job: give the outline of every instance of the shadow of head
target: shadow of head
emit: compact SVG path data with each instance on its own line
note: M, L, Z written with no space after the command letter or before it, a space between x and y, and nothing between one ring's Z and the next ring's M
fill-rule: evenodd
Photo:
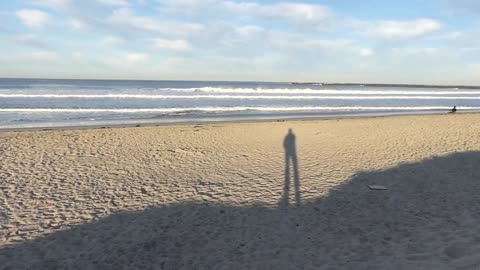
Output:
M290 128L287 135L285 136L284 141L284 147L286 155L292 155L294 154L296 149L295 144L295 135L292 130L291 128Z
M0 249L0 269L57 269L216 269L220 268L239 269L294 269L313 268L394 269L451 269L459 265L471 269L480 264L480 260L475 260L474 253L480 251L480 168L480 152L465 152L406 164L380 171L365 172L355 175L324 197L305 202L294 210L286 212L260 205L234 207L219 204L189 203L153 207L141 212L115 214L99 221L82 225L38 239L24 242ZM367 189L366 184L381 184L388 187L388 191L374 191Z

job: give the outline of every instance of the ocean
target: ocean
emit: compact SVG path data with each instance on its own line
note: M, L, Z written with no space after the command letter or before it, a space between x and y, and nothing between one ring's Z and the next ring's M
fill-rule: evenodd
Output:
M170 81L84 80L24 79L0 79L0 128L23 128L127 124L192 122L261 119L285 119L292 118L406 114L437 113L446 112L455 105L459 111L480 111L480 89L448 87L352 85L302 84L266 82Z

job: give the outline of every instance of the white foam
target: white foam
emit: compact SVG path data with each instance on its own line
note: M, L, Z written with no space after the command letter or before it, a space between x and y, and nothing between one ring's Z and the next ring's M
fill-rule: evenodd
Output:
M198 88L169 88L157 89L160 90L179 91L188 92L204 92L227 93L240 93L279 94L336 94L359 95L385 95L383 94L397 95L470 95L468 94L476 95L480 94L480 91L476 90L470 90L454 91L441 89L421 90L348 90L326 89L297 88L293 89L289 88L278 88L274 89L260 88L234 88L212 87L200 87Z
M321 106L288 107L254 107L240 106L238 107L201 107L179 108L144 108L136 109L124 108L102 109L93 109L81 108L77 109L69 108L0 108L0 113L4 112L9 113L164 113L187 112L193 111L214 112L252 111L280 112L303 111L409 111L432 110L447 110L451 107L441 106L427 106L387 107L367 107L343 106L339 107ZM460 110L480 110L480 107L456 107Z
M407 88L386 88L340 89L326 89L304 88L247 88L225 87L205 87L183 88L131 88L105 89L76 89L72 91L73 86L65 86L61 88L54 88L52 95L62 90L62 88L70 93L74 91L103 91L116 92L120 91L129 95L133 95L141 89L142 92L172 92L205 93L234 94L304 94L345 95L480 95L480 89L469 90L454 88L433 88L429 89ZM0 93L21 93L30 94L31 92L49 94L53 88L37 88L28 90L12 88L13 89L1 89Z
M311 96L293 96L271 95L154 95L132 94L53 94L0 94L0 98L39 98L62 99L70 98L87 99L167 99L246 99L253 100L257 99L272 100L328 100L332 99L339 100L377 100L390 99L413 100L456 100L460 99L467 100L480 100L480 96L408 96L404 95L396 96L391 95L373 96L344 96L346 95L330 96L319 95Z

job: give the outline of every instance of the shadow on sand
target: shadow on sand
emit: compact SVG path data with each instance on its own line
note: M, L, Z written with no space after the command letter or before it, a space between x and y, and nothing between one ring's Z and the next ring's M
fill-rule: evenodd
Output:
M299 174L298 167L298 162L296 148L296 137L291 128L288 133L284 139L284 143L283 143L285 154L285 173L284 189L283 193L282 198L279 204L280 207L288 207L290 203L289 204L289 199L291 176L290 167L294 168L293 169L293 179L295 191L295 201L297 206L301 205L300 184ZM292 166L290 166L290 161L291 163Z
M251 269L475 269L480 263L480 152L463 152L429 159L416 163L403 164L386 170L359 173L331 192L325 197L312 201L306 201L288 211L257 205L245 207L234 207L216 204L190 203L152 207L144 211L115 214L99 221L79 226L41 238L0 249L0 269ZM366 184L381 184L388 187L388 191L372 191L367 188Z

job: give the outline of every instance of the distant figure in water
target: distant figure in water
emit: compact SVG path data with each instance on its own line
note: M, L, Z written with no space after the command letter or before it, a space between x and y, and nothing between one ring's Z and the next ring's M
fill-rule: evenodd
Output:
M450 111L449 113L456 113L457 110L455 105Z

